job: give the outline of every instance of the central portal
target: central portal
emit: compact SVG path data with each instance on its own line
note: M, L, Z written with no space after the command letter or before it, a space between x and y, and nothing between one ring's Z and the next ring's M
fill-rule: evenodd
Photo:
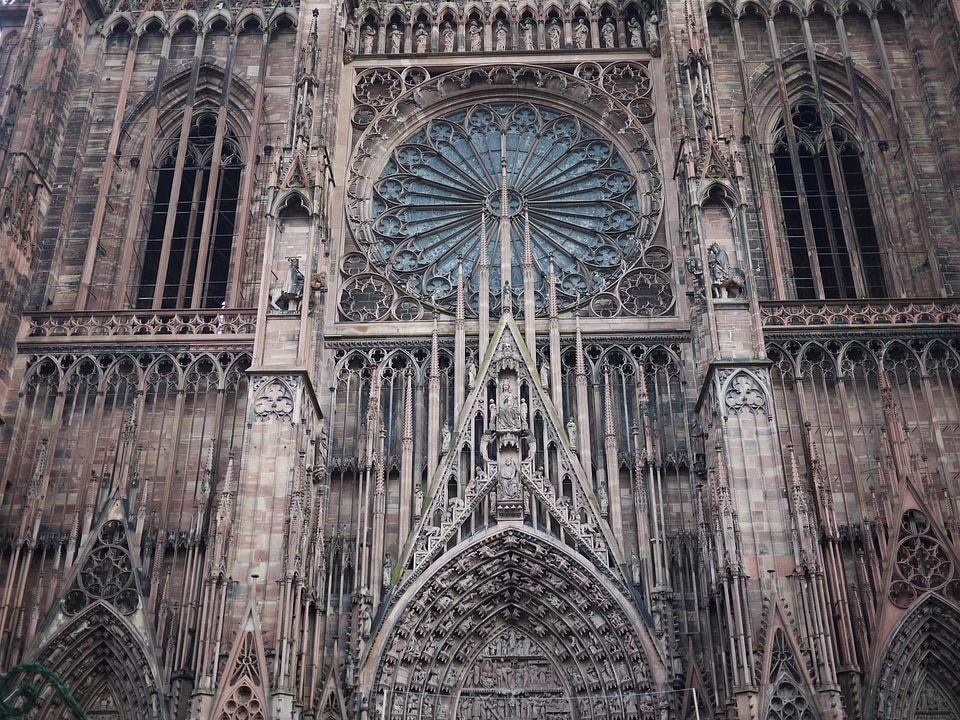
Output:
M508 629L488 643L474 659L472 666L468 668L458 695L455 718L459 720L572 720L573 716L568 689L562 681L556 667L539 645L526 635L514 629Z

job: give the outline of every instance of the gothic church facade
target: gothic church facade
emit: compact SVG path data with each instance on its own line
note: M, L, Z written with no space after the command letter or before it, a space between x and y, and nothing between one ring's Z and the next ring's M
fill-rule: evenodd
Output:
M32 662L54 671L91 720L375 720L960 719L960 302L960 17L947 0L422 0L6 0L0 15L0 672ZM30 718L69 717L60 693L32 669L7 678L39 686Z

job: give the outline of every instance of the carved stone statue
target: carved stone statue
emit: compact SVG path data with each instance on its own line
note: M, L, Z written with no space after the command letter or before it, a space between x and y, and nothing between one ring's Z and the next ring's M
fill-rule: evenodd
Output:
M388 34L390 53L396 54L401 52L402 46L402 41L403 31L395 24L391 24Z
M504 461L500 468L499 475L499 482L500 498L504 500L516 500L520 498L520 488L517 467L512 457L508 456Z
M352 17L347 24L344 31L344 58L346 62L350 62L354 55L356 49L357 37L357 26Z
M415 32L415 51L418 53L426 53L428 48L429 31L423 22L419 22L416 27Z
M739 298L743 293L745 286L745 275L742 269L734 267L730 267L728 253L715 242L708 247L708 265L713 298L718 299L726 299Z
M442 52L453 52L455 44L456 32L450 22L446 21L441 25L441 46Z
M471 359L467 366L467 381L468 389L473 390L476 385L477 367L474 361Z
M653 55L659 56L660 52L660 41L658 25L659 25L659 17L655 11L651 11L647 17L644 24L647 37L648 47Z
M415 518L419 518L422 516L424 500L424 494L421 485L417 483L414 490L414 512Z
M291 313L299 311L303 296L304 284L304 277L299 268L299 257L288 257L289 267L286 275L281 283L271 287L269 298L269 309L276 312L287 312Z
M519 410L514 397L510 381L504 381L501 387L500 401L497 411L497 430L502 431L515 431L521 429Z
M502 51L506 50L508 30L506 25L502 20L498 19L495 24L494 34L495 38L495 47L496 51Z
M549 392L550 382L550 371L551 371L549 363L545 361L542 365L539 372L541 384L544 390Z
M641 569L639 559L635 550L631 552L631 562L630 566L631 572L631 578L634 585L641 585Z
M573 44L576 49L583 49L587 47L587 41L589 33L589 28L582 17L577 19L573 29Z
M547 25L547 44L549 49L554 50L560 50L562 39L562 29L557 18L552 18Z
M571 449L576 449L577 445L577 427L575 422L572 417L566 422L566 428L568 439Z
M520 24L520 29L522 49L525 50L534 50L534 25L530 18L525 18Z
M361 48L363 54L372 54L374 50L374 45L376 34L375 28L372 25L366 24L361 28Z
M598 500L600 507L601 515L605 517L607 515L609 508L609 499L605 480L601 479L597 484L597 490Z
M482 29L479 23L475 20L471 20L468 26L469 45L470 51L477 52L482 50Z
M643 47L642 28L641 24L636 16L631 16L627 23L627 27L630 48L639 48Z
M366 639L370 637L372 626L372 615L368 603L364 602L361 607L359 614L360 633L362 638Z
M601 39L604 48L611 48L615 47L616 43L615 39L616 29L610 17L608 15L605 19L601 28Z
M387 552L383 563L382 587L388 588L391 586L394 563L389 552Z
M451 431L448 423L445 423L441 429L441 457L449 453L451 439Z

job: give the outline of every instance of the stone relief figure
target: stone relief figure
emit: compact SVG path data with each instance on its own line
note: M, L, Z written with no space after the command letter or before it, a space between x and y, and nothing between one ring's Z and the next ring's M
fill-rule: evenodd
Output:
M288 257L289 267L286 275L281 283L271 287L269 295L269 309L275 312L293 313L299 312L304 290L304 277L299 268L299 257Z
M415 51L418 53L427 53L429 32L426 26L423 22L419 22L416 27L415 34Z
M530 18L526 18L520 23L521 41L523 50L534 50L534 25Z
M562 39L562 28L557 18L553 18L548 22L547 29L547 44L549 49L554 50L560 50Z
M610 17L608 15L605 19L601 29L601 37L604 48L611 48L615 47L615 39L616 29Z
M577 20L573 30L573 44L576 49L583 49L587 47L587 41L589 33L589 28L582 17Z
M500 403L497 409L497 429L501 431L513 431L521 429L519 410L514 397L510 381L504 381L501 387Z
M388 33L390 53L396 54L401 52L402 46L402 31L396 24L392 24L389 29Z
M498 19L495 24L495 28L494 32L495 38L495 49L498 51L502 51L506 50L508 30L506 25L502 20Z
M639 48L643 47L642 29L641 23L636 16L632 16L628 21L627 25L629 42L630 48Z
M520 496L520 488L518 476L517 467L512 457L508 456L504 461L500 468L499 479L500 497L504 500L517 500Z
M470 51L477 52L482 50L482 29L479 23L475 20L471 20L468 26L469 44Z
M441 46L442 52L453 52L454 50L456 34L455 30L449 21L445 21L441 27Z
M363 54L372 54L374 50L374 46L376 31L372 25L366 24L361 28L361 48Z

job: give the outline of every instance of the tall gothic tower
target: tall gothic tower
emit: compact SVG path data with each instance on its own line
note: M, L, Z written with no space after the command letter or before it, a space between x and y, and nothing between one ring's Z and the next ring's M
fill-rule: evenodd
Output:
M791 3L768 0L383 1L225 0L7 0L0 11L0 672L29 661L53 670L92 720L375 720L960 719L960 305L952 300L960 281L960 29L956 4L940 0ZM24 668L7 679L40 685L33 718L67 717L56 687Z

